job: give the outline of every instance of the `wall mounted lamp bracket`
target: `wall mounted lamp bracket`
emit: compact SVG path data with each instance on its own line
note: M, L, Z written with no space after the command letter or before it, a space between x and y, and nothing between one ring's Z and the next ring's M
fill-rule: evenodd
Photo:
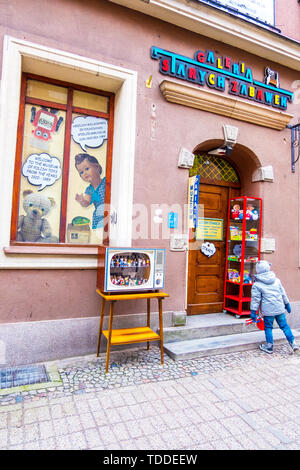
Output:
M293 174L295 171L295 165L299 159L300 157L300 123L297 124L292 126L287 124L287 128L291 129L291 170Z

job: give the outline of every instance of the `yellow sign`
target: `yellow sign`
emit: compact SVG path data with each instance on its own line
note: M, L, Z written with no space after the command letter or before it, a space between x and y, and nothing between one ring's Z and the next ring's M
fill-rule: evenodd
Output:
M210 240L223 241L223 219L202 218L198 218L198 223L196 231L196 240Z

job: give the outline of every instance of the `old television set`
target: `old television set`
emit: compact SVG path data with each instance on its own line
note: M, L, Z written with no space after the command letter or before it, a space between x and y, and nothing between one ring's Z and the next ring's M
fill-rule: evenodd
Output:
M165 272L165 249L156 248L152 249L148 248L118 248L98 246L98 259L97 288L103 292L126 292L159 290L164 288Z

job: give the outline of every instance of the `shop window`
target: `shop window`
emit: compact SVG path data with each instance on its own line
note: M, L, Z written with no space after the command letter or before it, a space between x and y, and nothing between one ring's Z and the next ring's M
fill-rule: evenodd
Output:
M114 94L45 79L32 75L24 74L22 80L15 169L11 229L11 244L46 244L95 245L108 242L108 224L111 180L113 117Z
M219 182L235 184L239 184L240 182L239 177L236 171L230 163L226 160L222 158L211 155L205 154L196 154L195 156L193 168L190 171L190 176L199 175L201 180L215 182Z

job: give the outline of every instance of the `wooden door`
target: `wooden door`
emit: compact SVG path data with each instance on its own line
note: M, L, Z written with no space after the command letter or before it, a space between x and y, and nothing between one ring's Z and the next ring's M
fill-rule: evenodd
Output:
M239 195L239 190L226 186L203 184L200 181L199 194L199 204L204 204L204 218L223 219L223 237L222 241L203 240L214 244L216 250L215 254L209 257L202 253L200 249L203 242L195 240L191 242L189 248L188 277L187 314L194 314L222 312L223 308L224 283L225 267L227 223L228 202L230 197L234 197Z

